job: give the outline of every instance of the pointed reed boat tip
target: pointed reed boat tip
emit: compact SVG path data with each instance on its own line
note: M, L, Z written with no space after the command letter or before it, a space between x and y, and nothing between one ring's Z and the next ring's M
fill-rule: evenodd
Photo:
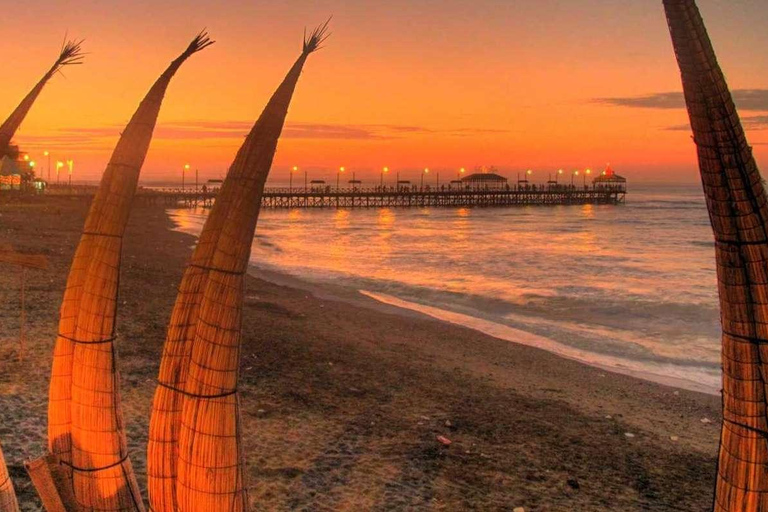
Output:
M82 64L85 54L82 50L82 45L84 39L78 40L68 40L63 46L55 66L58 68L65 66Z
M304 38L303 51L306 55L323 48L322 44L326 41L331 34L328 29L332 17L331 15L326 22L320 25L313 30L307 38L306 28Z
M184 53L184 55L189 56L200 51L215 43L215 41L210 39L208 34L207 29L203 29L193 40L187 48Z

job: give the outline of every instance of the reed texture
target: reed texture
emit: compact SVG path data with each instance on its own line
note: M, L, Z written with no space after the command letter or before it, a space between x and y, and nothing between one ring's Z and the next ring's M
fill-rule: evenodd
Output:
M19 507L13 484L3 455L2 447L0 447L0 512L19 512Z
M184 274L169 326L153 405L148 452L148 485L151 509L156 512L221 510L242 512L248 509L247 489L244 480L244 461L240 441L239 402L237 392L244 280L264 187L294 91L307 57L318 49L327 36L327 22L305 38L303 51L253 127L230 168L217 200L208 217L189 265Z
M81 64L84 56L81 49L82 41L68 41L63 46L59 56L54 64L42 78L33 88L0 127L0 157L5 155L14 135L23 121L46 84L53 76L65 66Z
M768 422L766 414L766 376L768 356L768 210L764 186L725 79L699 11L694 0L664 0L672 40L681 72L686 101L697 150L701 176L715 239L717 270L722 323L723 417L717 476L714 510L747 512L768 511Z
M173 61L152 87L123 131L104 174L90 209L68 278L60 315L59 334L56 341L50 389L48 434L49 450L67 467L78 508L84 511L139 511L144 509L127 450L120 400L119 377L116 365L115 343L115 326L122 240L142 165L146 155L165 92L174 74L189 57L212 43L204 33L197 36L182 54Z

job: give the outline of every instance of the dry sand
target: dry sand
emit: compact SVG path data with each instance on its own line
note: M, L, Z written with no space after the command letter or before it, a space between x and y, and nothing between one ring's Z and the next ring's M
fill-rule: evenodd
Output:
M381 306L363 297L339 300L255 278L248 280L241 387L251 501L261 510L413 510L554 511L706 510L711 506L720 416L720 398L671 388L598 369L412 313ZM5 267L0 274L0 438L24 510L41 510L22 465L24 458L40 454L45 445L47 387L58 312L67 273L88 206L84 202L50 199L44 201L0 202L0 243L9 242L20 251L47 254L53 268L29 273L27 360L16 362L18 346L19 272ZM126 237L120 298L119 351L128 439L139 478L145 481L145 449L150 407L166 324L194 238L174 231L162 207L136 207ZM439 435L453 441L447 448L436 439Z

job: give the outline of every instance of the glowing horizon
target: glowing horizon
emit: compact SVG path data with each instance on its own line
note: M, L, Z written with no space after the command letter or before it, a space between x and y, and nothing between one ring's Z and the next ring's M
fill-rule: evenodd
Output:
M342 0L251 3L165 0L156 4L147 0L119 6L73 2L64 7L31 0L0 43L10 69L0 101L0 116L9 113L50 65L58 49L65 26L71 36L85 38L86 63L51 79L14 141L35 160L46 178L48 150L53 162L74 160L74 180L98 180L123 126L159 72L204 25L218 43L181 71L168 91L142 176L143 182L179 180L184 164L200 170L200 180L223 176L242 140L298 53L304 26L319 23L333 13L332 38L306 69L298 89L278 151L272 178L281 181L295 165L319 178L333 176L341 164L360 179L377 182L385 165L392 181L396 172L414 173L426 167L450 180L459 169L494 165L508 177L531 168L541 180L560 169L602 170L607 163L631 180L698 181L696 160L681 93L681 85L661 5L610 0L522 1L513 6L496 0L463 1L383 2ZM761 28L768 19L768 4L747 0L736 8L713 0L699 2L759 163L768 157L768 56L752 49L768 47L768 37ZM47 27L29 39L28 27Z

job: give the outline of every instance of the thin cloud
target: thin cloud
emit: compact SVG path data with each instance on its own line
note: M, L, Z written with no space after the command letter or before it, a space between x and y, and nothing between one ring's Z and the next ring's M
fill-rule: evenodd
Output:
M475 135L505 133L506 130L475 128L465 128L440 131L412 125L374 124L343 124L295 122L286 124L282 136L287 139L376 141L400 139L431 134L440 134L463 137ZM242 140L249 132L252 126L251 121L215 121L194 120L166 122L157 125L153 139L171 141L196 140ZM123 125L106 125L94 127L63 128L49 134L21 136L18 141L26 147L49 147L54 146L95 149L111 148L123 129Z
M756 131L768 129L768 115L758 115L756 116L747 116L741 118L742 124L745 130L752 131ZM690 125L686 124L684 125L678 125L667 127L666 130L671 131L691 131Z
M605 105L632 108L655 109L682 109L686 107L683 92L662 92L642 96L630 97L598 98L591 102ZM743 111L768 111L768 89L738 89L733 91L734 100L738 108Z

